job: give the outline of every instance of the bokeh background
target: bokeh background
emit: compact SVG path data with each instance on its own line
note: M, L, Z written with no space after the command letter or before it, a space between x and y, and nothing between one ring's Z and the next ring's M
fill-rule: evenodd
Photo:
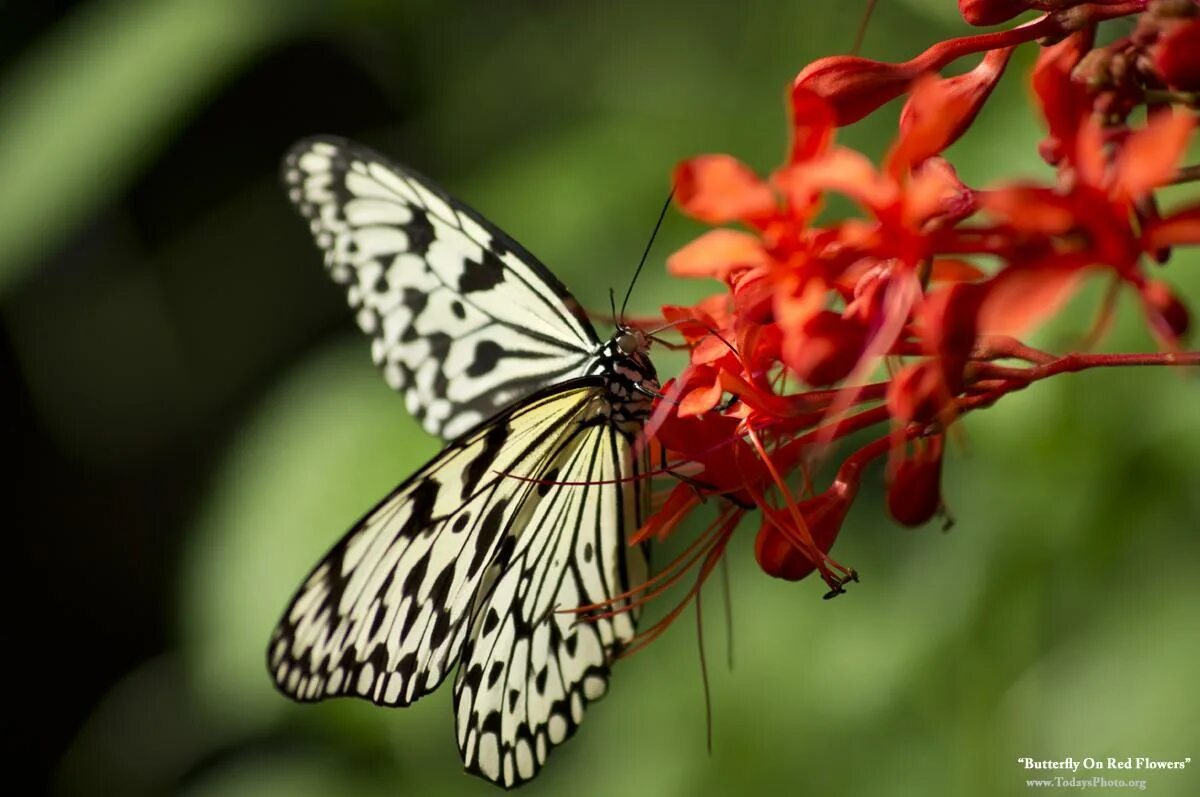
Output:
M541 256L588 307L606 308L608 288L624 289L680 157L727 151L766 171L785 149L784 87L806 61L849 48L862 11L858 3L516 2L202 0L0 3L0 312L10 468L4 525L8 598L6 744L31 793L222 796L495 794L459 770L447 688L402 712L346 701L295 707L273 692L262 658L276 616L311 565L359 514L436 450L383 384L277 179L278 157L296 137L329 131L360 139L438 178ZM835 551L864 575L844 598L823 602L821 584L773 582L755 570L750 529L731 546L733 669L719 590L705 592L714 749L705 753L705 708L691 613L650 649L619 665L611 692L524 794L751 794L946 795L1026 793L1017 758L1141 756L1175 760L1200 753L1197 620L1200 613L1200 416L1196 378L1152 369L1058 377L971 418L948 466L946 494L958 523L951 532L897 529L884 518L876 472ZM1026 100L1027 52L953 156L968 182L1046 173L1033 152L1041 130ZM961 30L952 2L897 0L881 4L864 41L865 54L896 61ZM698 230L671 215L631 304L636 313L701 297L715 286L667 280L662 258ZM1077 343L1102 286L1093 286L1039 341L1062 351ZM894 113L845 130L840 138L877 155L890 139ZM1153 346L1127 301L1106 347L1139 351ZM1200 794L1199 762L1184 771L1149 774L1151 793ZM1167 274L1187 296L1200 297L1200 261L1181 251ZM680 360L662 354L659 372L674 373Z

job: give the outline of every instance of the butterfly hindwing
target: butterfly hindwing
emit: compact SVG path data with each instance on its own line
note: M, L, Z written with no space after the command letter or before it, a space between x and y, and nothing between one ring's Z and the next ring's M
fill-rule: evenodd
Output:
M372 355L390 385L404 395L407 406L428 431L448 441L543 386L585 374L599 341L581 309L559 281L530 253L478 214L411 170L393 163L364 147L335 137L316 137L297 143L285 158L284 175L290 197L308 221L333 279L344 286L360 327L372 337Z
M543 391L452 444L372 510L313 569L277 627L268 650L268 664L278 687L294 699L309 701L342 695L360 696L382 705L406 705L437 687L457 661L480 595L504 571L522 539L534 545L546 531L529 527L546 492L535 483L563 457L563 446L572 446L582 422L595 416L603 390L594 376Z
M608 424L581 425L551 466L554 481L559 481L533 509L527 528L535 530L520 537L507 567L481 601L465 644L455 686L456 727L460 751L469 770L510 788L532 778L544 764L552 748L569 738L582 720L587 704L606 693L611 659L635 634L636 613L624 598L602 605L644 582L647 567L643 549L625 547L625 530L636 528L644 514L648 494L643 483L631 480L636 464L631 439ZM594 612L575 611L597 605Z

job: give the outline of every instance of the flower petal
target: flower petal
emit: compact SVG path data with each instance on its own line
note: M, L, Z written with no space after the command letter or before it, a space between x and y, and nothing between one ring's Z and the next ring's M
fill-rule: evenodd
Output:
M731 156L718 154L699 156L682 162L675 169L674 182L677 202L687 214L701 221L715 223L750 220L769 215L775 210L776 203L772 190L753 171Z
M758 239L750 234L727 229L714 229L703 234L671 255L667 260L668 271L677 276L688 277L708 277L723 279L735 269L765 265L769 260Z
M1122 148L1116 167L1116 189L1126 197L1136 199L1169 182L1186 150L1195 126L1195 119L1190 113L1158 113L1152 115L1147 125L1130 136Z
M1008 268L987 283L987 293L980 308L978 318L978 333L984 334L1008 335L1019 338L1056 312L1075 292L1085 274L1085 261L1061 258L1061 263L1052 261L1037 265Z

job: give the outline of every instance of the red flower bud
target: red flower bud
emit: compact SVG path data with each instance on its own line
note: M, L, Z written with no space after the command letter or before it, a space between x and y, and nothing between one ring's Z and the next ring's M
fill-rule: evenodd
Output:
M900 173L943 151L956 141L970 126L1002 76L1015 47L1007 47L989 51L975 68L964 74L944 79L929 75L916 83L900 117L900 137L888 158L890 168L894 174Z
M1140 291L1144 306L1151 319L1152 327L1169 343L1174 343L1185 335L1190 325L1189 310L1165 282L1151 280L1142 285Z
M799 93L814 93L824 99L832 109L838 126L850 124L866 116L883 104L903 94L922 69L911 62L891 64L854 56L841 55L823 58L811 63L800 72L794 83L793 105L798 104L794 96Z
M892 518L903 525L911 527L922 525L932 519L942 505L940 482L943 448L941 435L929 439L911 458L902 460L890 475L887 491L887 507Z
M1200 91L1200 18L1176 26L1158 41L1152 51L1155 67L1161 77L1170 87L1182 91L1191 92Z
M1037 8L1039 4L1028 0L958 0L959 10L964 20L968 23L975 26L990 26L1002 23L1032 8Z
M764 572L774 577L794 581L805 578L817 568L816 564L778 526L794 523L789 512L763 507L763 522L756 538L755 549L756 559ZM826 554L835 542L845 517L857 491L857 481L843 481L840 475L826 491L810 499L800 502L797 506L814 543L821 554Z

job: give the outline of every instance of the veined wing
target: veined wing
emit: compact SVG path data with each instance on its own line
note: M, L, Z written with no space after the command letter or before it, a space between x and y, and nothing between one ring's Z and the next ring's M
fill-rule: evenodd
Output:
M475 612L455 684L456 727L460 751L468 770L508 788L534 777L545 762L552 748L570 737L583 719L587 704L606 694L611 657L634 638L637 613L624 599L610 608L627 610L606 616L603 609L589 619L568 610L599 604L646 581L647 564L643 549L626 547L626 532L637 529L648 508L649 485L633 476L646 470L646 453L635 463L631 439L606 422L579 426L544 479L563 482L537 503L511 556Z
M285 158L284 175L290 197L308 221L333 279L344 286L359 325L372 339L372 355L389 385L404 395L408 408L429 432L451 440L502 409L546 385L583 375L599 343L584 313L565 287L530 253L467 206L455 200L429 180L361 146L336 137L317 137L298 142Z
M359 696L385 706L407 705L438 686L458 659L484 595L498 594L490 587L528 557L527 550L544 548L537 540L563 533L577 535L577 527L549 528L542 507L560 506L564 495L592 488L544 486L600 430L609 429L601 414L606 406L602 379L583 378L539 393L451 445L370 512L327 554L306 580L277 627L268 650L268 665L280 690L297 700L310 701L341 695ZM573 563L588 586L584 602L608 598L608 585L621 583L625 542L609 539L621 526L615 523L590 560ZM613 626L613 639L628 637L629 628ZM559 570L572 566L566 559L556 559ZM605 501L625 500L609 493Z

